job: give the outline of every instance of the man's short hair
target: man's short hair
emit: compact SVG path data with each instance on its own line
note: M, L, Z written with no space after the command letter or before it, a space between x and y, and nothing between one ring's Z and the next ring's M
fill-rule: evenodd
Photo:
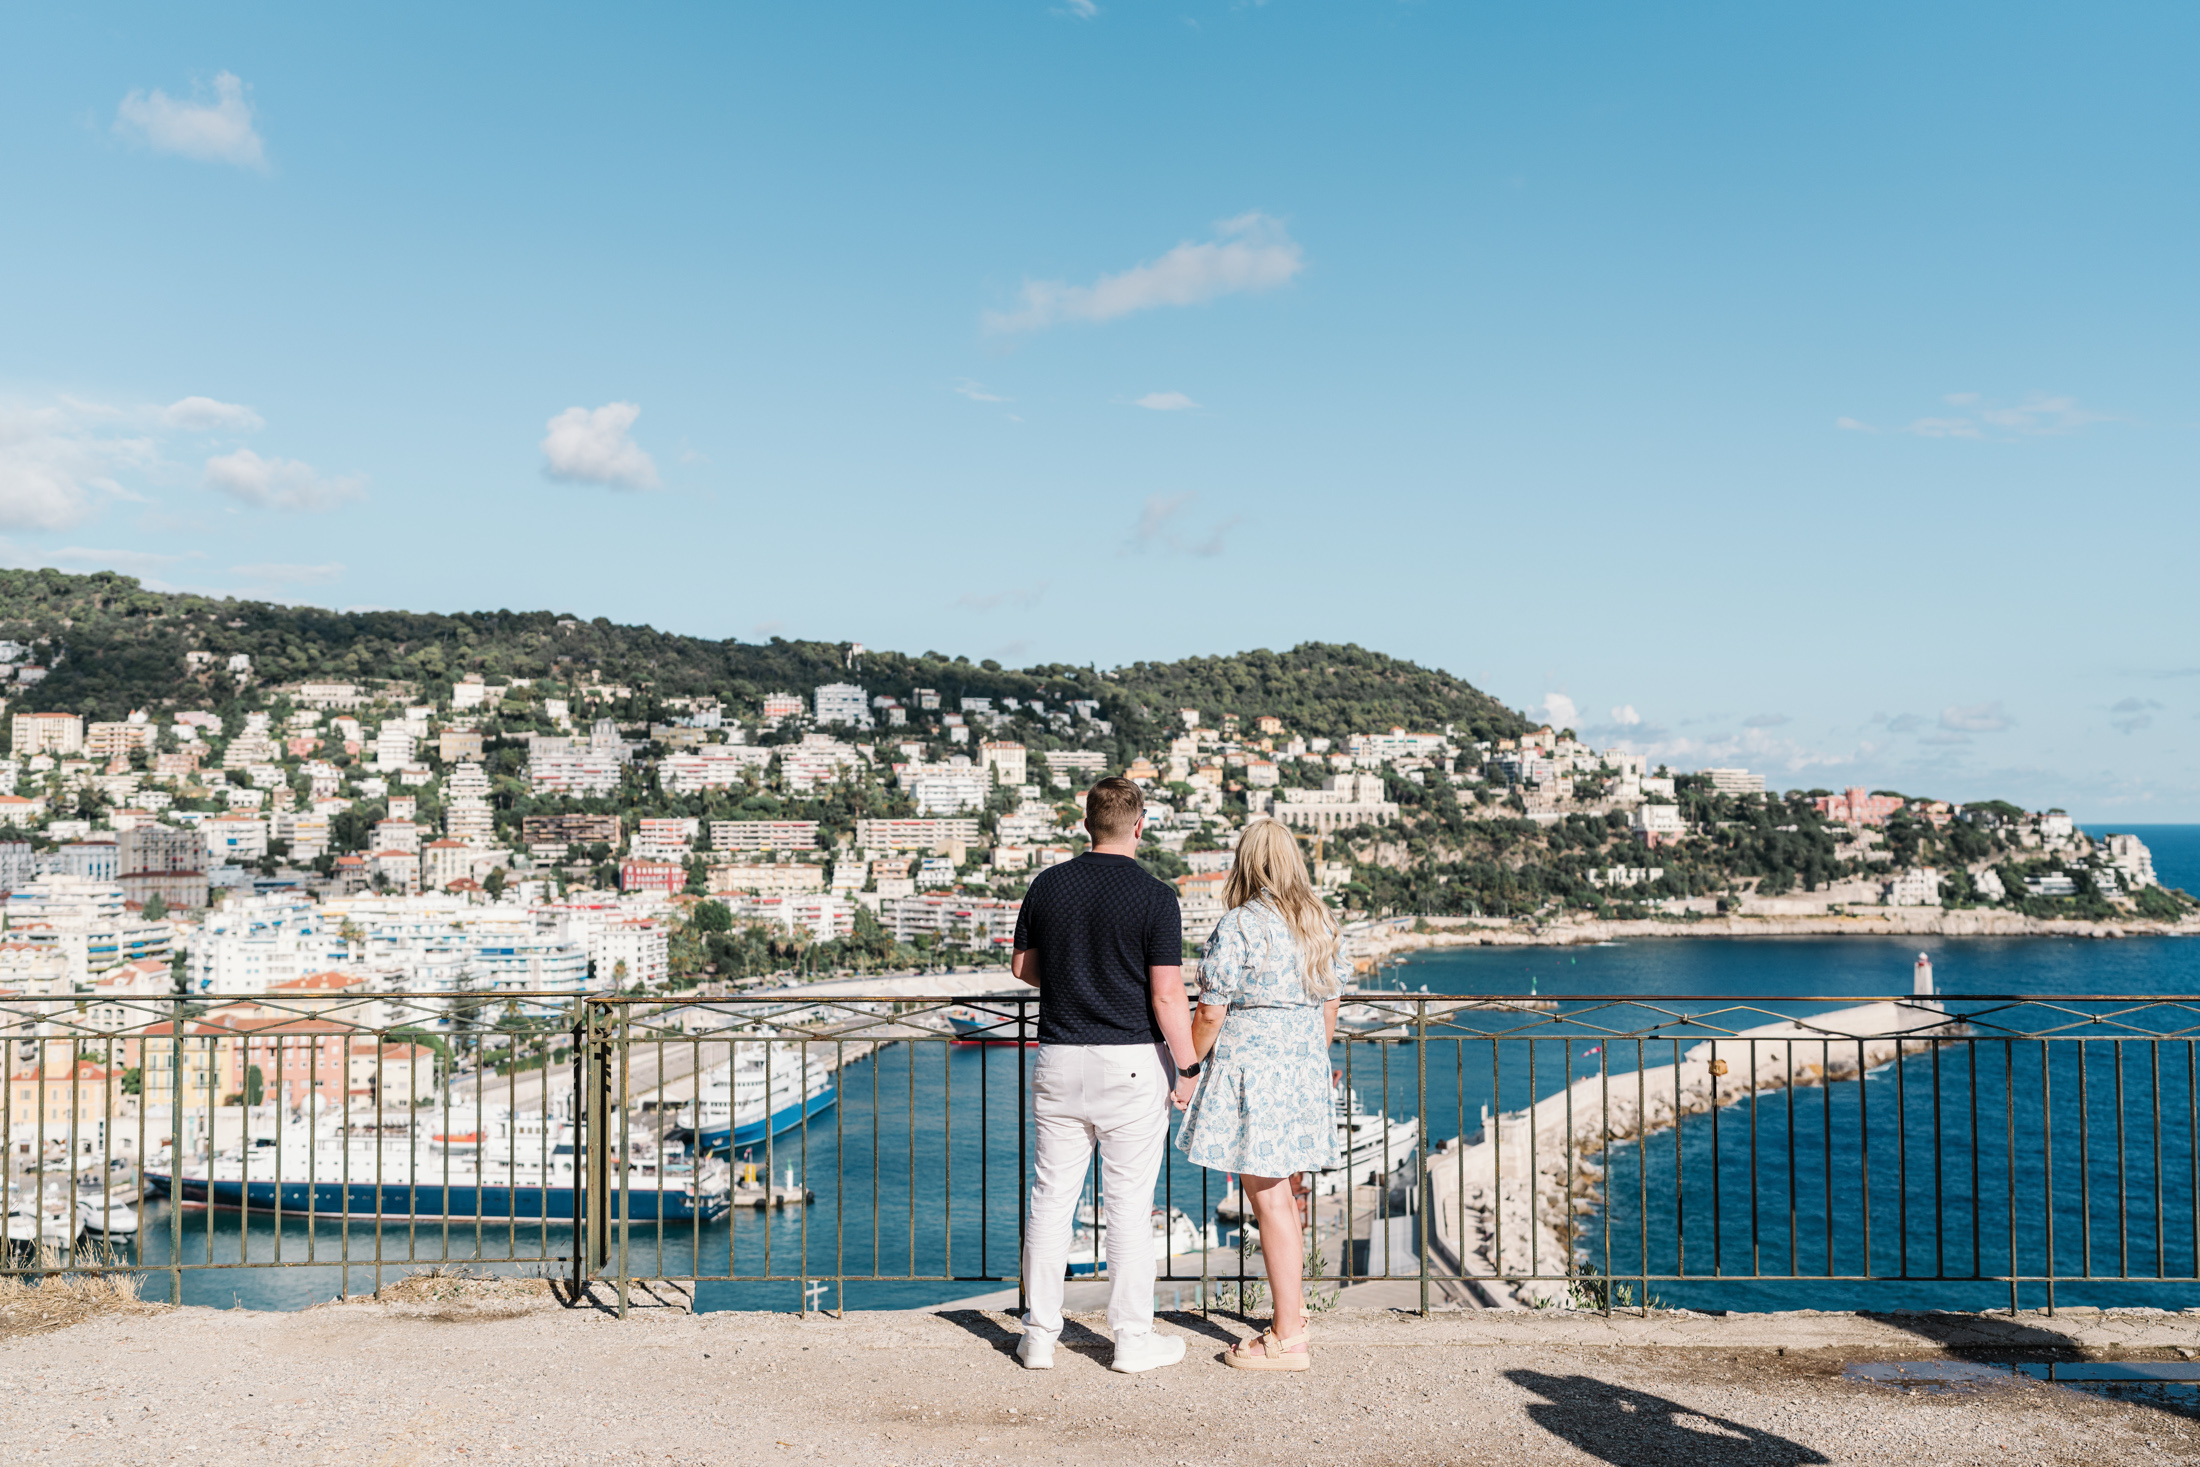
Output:
M1087 828L1095 841L1120 839L1130 834L1144 808L1143 796L1137 785L1127 778L1114 776L1100 780L1089 790L1085 807Z

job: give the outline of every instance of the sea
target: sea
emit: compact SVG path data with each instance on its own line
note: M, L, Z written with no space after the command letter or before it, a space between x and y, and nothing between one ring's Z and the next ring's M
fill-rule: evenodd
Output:
M1768 1094L1584 1159L1602 1170L1601 1205L1581 1216L1578 1240L1595 1271L1579 1297L1704 1309L2007 1308L2012 1289L1999 1275L2059 1272L2055 1303L2200 1307L2200 1064L2192 1040L2151 1037L2200 1030L2200 1006L2131 1008L2101 1040L2055 1046L1990 1037L2019 1022L2035 1033L2058 1012L2037 1000L2054 997L2200 995L2200 943L2181 938L1654 938L1578 948L1468 948L1421 953L1383 971L1379 985L1407 993L1532 995L1565 1001L1567 1026L1476 1011L1425 1048L1369 1042L1338 1047L1337 1062L1366 1104L1424 1120L1431 1145L1481 1129L1484 1107L1516 1109L1589 1076L1620 1086L1637 1066L1666 1064L1710 1029L1646 1043L1596 1037L1694 1013L1737 1028L1909 991L1914 959L1928 955L1951 1011L1980 1014L1979 1036L1851 1082ZM1014 1286L1021 1165L1031 1143L1018 1078L1029 1051L925 1044L890 1046L841 1070L836 1105L746 1157L784 1179L789 1167L815 1194L810 1206L698 1224L631 1224L624 1243L628 1276L707 1279L694 1290L699 1309L897 1308L930 1306ZM570 1227L300 1222L186 1209L180 1275L183 1302L260 1309L297 1309L440 1263L491 1273L569 1275ZM2200 826L2122 826L2148 842L2163 884L2200 892ZM1190 1166L1172 1149L1157 1201L1209 1221L1230 1180ZM144 1217L145 1297L169 1298L172 1254L167 1203L153 1203ZM2046 1284L2018 1283L2023 1308L2048 1303ZM1516 1022L1553 1037L1491 1042ZM1192 1297L1198 1280L1169 1280L1161 1299ZM1615 1000L1584 1012L1583 995Z

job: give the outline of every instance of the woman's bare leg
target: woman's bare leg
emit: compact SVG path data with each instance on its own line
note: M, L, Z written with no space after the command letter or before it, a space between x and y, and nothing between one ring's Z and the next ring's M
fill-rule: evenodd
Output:
M1279 1339L1292 1339L1304 1329L1306 1319L1303 1286L1303 1240L1297 1205L1286 1178L1265 1178L1241 1174L1240 1183L1260 1231L1263 1257L1274 1305L1273 1331Z

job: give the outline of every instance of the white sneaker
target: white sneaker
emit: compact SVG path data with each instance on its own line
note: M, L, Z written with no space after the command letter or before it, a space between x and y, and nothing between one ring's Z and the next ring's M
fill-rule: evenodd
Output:
M1034 1330L1026 1329L1018 1343L1015 1353L1021 1364L1027 1369L1040 1370L1053 1368L1055 1341L1053 1336Z
M1179 1363L1184 1357L1187 1342L1182 1337L1162 1335L1156 1331L1146 1331L1122 1334L1117 1337L1110 1369L1122 1373L1139 1373Z

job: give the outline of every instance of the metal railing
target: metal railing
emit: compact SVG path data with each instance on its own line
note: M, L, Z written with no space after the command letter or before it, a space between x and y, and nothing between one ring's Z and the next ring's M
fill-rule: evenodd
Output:
M752 1308L916 1304L1016 1282L1032 1142L1028 1103L1037 995L640 998L531 994L368 994L342 991L237 998L0 999L9 1274L123 1270L166 1280L169 1298L295 1304L432 1264L607 1284L624 1310L636 1285L665 1279ZM1492 997L1363 992L1349 995L1332 1056L1346 1167L1300 1181L1316 1292L1412 1307L1863 1306L2200 1301L2200 997ZM1232 1179L1192 1167L1172 1147L1155 1202L1163 1304L1244 1304L1265 1274ZM1073 1249L1072 1272L1103 1271L1097 1191Z

